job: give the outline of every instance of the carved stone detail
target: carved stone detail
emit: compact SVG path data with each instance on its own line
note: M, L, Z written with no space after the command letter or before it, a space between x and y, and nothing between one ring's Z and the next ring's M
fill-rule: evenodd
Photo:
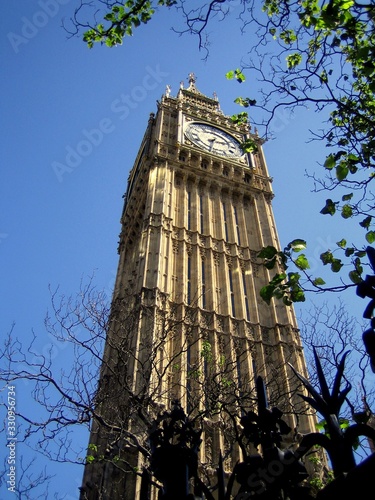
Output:
M245 333L248 338L252 340L254 340L254 327L252 325L246 324L245 325Z
M239 322L235 320L231 320L231 330L234 335L239 335ZM236 343L236 339L234 339L234 343Z
M173 253L178 254L179 252L179 241L177 241L173 239L172 240L172 245Z
M258 258L258 256L257 258L258 252L253 250L250 250L250 257L253 262L257 262Z
M205 436L205 449L206 461L210 463L212 462L212 446L213 448L212 441L212 437L206 431Z
M217 319L217 323L218 331L223 332L224 332L225 326L225 322L223 317L218 317Z
M266 327L262 327L261 333L262 339L263 341L268 342L270 341L270 329Z
M260 266L256 264L253 263L252 265L253 275L254 277L258 277L259 273L259 270Z

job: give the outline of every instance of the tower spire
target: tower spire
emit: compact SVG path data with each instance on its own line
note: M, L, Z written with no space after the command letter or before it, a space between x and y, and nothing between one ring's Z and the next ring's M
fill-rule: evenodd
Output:
M198 90L196 86L196 82L197 78L194 72L190 72L187 79L189 86L185 89L182 81L180 84L180 88L176 98L186 102L190 102L196 107L208 109L211 111L213 111L221 113L218 99L216 94L213 98L207 96Z

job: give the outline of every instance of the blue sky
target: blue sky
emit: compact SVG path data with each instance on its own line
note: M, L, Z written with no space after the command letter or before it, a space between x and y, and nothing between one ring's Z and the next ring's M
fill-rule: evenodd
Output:
M43 321L50 304L49 286L66 295L75 295L82 279L95 273L95 285L110 295L116 271L119 224L127 178L145 129L150 112L156 112L156 102L170 85L175 96L181 80L187 83L188 73L195 72L199 90L211 96L215 90L225 115L239 111L233 101L240 93L248 95L257 83L249 78L246 89L224 78L227 71L240 65L240 57L245 54L250 32L242 35L229 29L235 24L236 6L227 22L213 26L210 56L205 63L194 39L187 36L179 37L169 28L180 21L172 11L162 11L146 26L142 27L120 47L110 49L98 46L90 51L79 38L68 39L60 21L72 15L77 0L19 0L14 4L8 1L2 5L0 50L3 72L0 82L2 163L0 188L1 330L3 336L14 326L13 335L27 342L35 331L39 352L49 348L51 341L45 331ZM274 180L274 210L282 246L298 236L310 242L309 256L315 267L321 251L341 238L340 225L318 214L326 196L310 194L311 185L304 175L305 170L314 171L325 156L324 145L317 143L307 144L310 128L319 127L321 118L311 110L302 110L294 115L280 114L274 124L275 139L267 143L264 148L270 173ZM50 492L58 492L57 498L76 499L82 473L80 468L46 463L55 476ZM29 405L29 388L20 382L17 387L17 406ZM56 362L68 365L69 361L62 349L57 349ZM33 454L20 445L18 453L29 457ZM85 446L88 436L76 436ZM0 498L8 498L3 484ZM45 463L38 455L39 464Z

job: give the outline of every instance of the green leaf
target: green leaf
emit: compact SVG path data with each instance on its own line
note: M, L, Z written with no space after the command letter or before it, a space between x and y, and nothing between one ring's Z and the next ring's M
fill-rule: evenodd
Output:
M256 100L248 98L247 98L237 97L234 102L244 107L247 107L256 105Z
M230 70L230 71L226 73L226 78L230 80L234 78L240 83L243 83L246 79L245 75L242 72L239 68L238 68L234 70Z
M369 231L366 235L365 237L367 241L367 242L371 244L375 242L375 231Z
M273 297L274 287L270 285L265 285L267 286L262 287L260 291L260 295L263 300L268 304L270 304L270 302Z
M360 162L360 158L359 160L358 156L354 155L353 153L349 153L347 156L347 160L352 163L356 163Z
M345 219L351 218L353 215L352 207L351 206L346 204L346 205L343 206L341 212L341 216Z
M313 280L313 284L317 286L320 286L325 285L325 281L321 278L319 277Z
M293 241L288 244L287 248L289 248L293 251L297 253L305 249L306 249L307 245L306 241L302 239L294 239Z
M349 194L342 196L342 201L348 201L352 199L353 195L353 193L349 193Z
M323 420L321 421L316 423L315 426L318 431L324 431L326 427L327 424L325 420Z
M299 288L295 290L292 290L290 295L292 302L304 302L305 300L305 295L302 289L300 288Z
M274 247L272 246L268 246L263 248L262 249L258 254L257 257L260 258L267 259L271 259L275 257L277 253L277 249Z
M345 248L347 244L347 241L345 239L341 239L338 243L337 241L337 245L342 248Z
M329 169L327 170L332 170L335 166L336 162L335 158L333 154L330 154L326 159L324 164L324 168Z
M246 153L250 153L255 152L258 150L258 146L254 139L249 138L240 145L243 152Z
M239 83L243 83L246 79L244 75L240 72L236 74L236 78Z
M354 262L356 272L360 275L363 273L363 268L362 263L360 259L361 258L356 258Z
M368 229L371 223L372 218L373 217L369 216L364 219L364 220L359 223L360 226L366 229Z
M301 277L299 273L295 272L292 272L288 273L288 283L286 283L290 286L293 286L299 283L299 281L300 277Z
M286 273L279 273L274 276L268 285L264 286L260 291L260 295L264 301L270 304L272 297L282 298L285 292L286 285L282 285L282 283L286 277Z
M320 75L321 76L319 76L321 83L327 83L328 81L328 76L326 70L323 70Z
M201 357L203 357L208 363L212 362L213 357L212 352L212 347L209 341L205 340L204 342L203 340L202 346Z
M325 215L328 214L332 216L335 214L336 210L336 206L337 202L333 202L331 199L327 199L326 202L326 204L320 212L320 213Z
M280 33L280 39L284 41L286 44L290 45L293 43L297 40L297 37L294 31L295 30L292 30L288 29Z
M345 10L347 10L351 8L354 4L355 3L354 0L341 0L340 5L340 9Z
M344 180L347 176L349 172L349 169L346 163L342 162L336 167L336 178L340 181Z
M276 248L272 246L266 246L268 247L265 247L258 253L258 257L264 259L263 265L269 270L274 268L277 262L276 256L277 258L278 253Z
M287 64L287 68L289 69L293 69L297 66L302 62L302 56L301 54L297 52L298 53L293 53L288 55L286 58Z
M298 256L299 257L295 260L295 264L299 269L304 270L310 268L309 262L304 254L302 254Z
M267 260L262 264L269 270L273 269L275 266L277 262L276 258L272 258L274 259Z
M350 427L350 423L348 419L340 418L339 423L340 421L340 428L344 430Z
M356 251L354 255L360 258L362 258L366 256L366 251Z
M246 112L241 112L241 113L234 115L231 116L231 119L234 123L239 124L247 124L249 120L248 119L248 113Z
M113 13L109 13L104 16L104 18L105 20L115 22L116 20L116 18L114 14Z
M343 265L343 264L340 259L333 259L333 260L331 264L331 270L336 273L340 271Z
M326 265L333 262L333 256L332 252L328 250L320 255L320 258L324 266L325 265Z
M353 284L358 284L363 281L360 275L357 271L353 271L349 272L349 277Z

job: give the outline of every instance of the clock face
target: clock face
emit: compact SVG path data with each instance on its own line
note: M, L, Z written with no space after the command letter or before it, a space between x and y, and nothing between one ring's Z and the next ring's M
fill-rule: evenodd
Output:
M187 128L185 133L187 138L191 140L197 146L209 152L219 156L235 158L241 157L244 153L241 149L239 142L233 137L222 130L206 124L200 123L190 123Z

